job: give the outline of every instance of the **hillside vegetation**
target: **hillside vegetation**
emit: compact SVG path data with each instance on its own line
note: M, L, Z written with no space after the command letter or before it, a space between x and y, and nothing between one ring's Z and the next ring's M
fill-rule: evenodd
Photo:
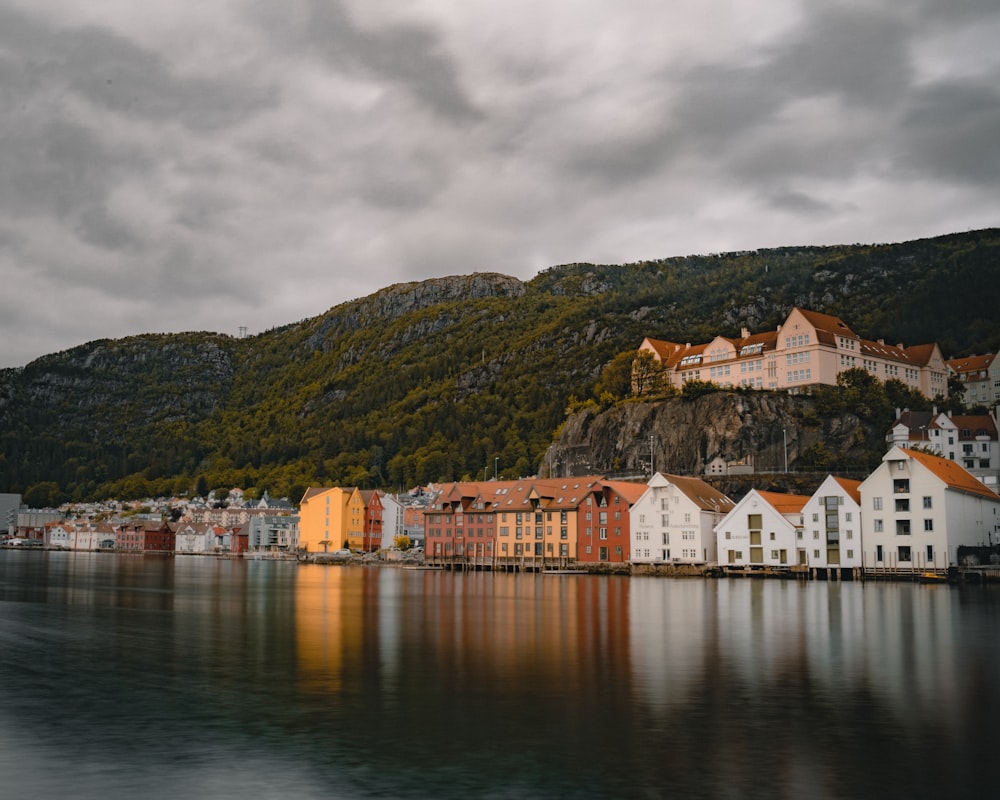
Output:
M645 335L688 343L778 325L794 305L839 315L861 336L909 344L937 341L946 357L1000 349L1000 230L986 230L900 244L786 248L667 259L619 266L576 264L554 267L525 282L501 275L478 274L393 286L310 319L243 340L207 333L141 336L92 342L0 373L0 491L22 492L34 503L113 496L126 497L201 492L207 488L238 486L296 500L309 484L406 487L431 481L479 477L528 475L537 470L570 405L592 397L603 368L617 355L635 349Z

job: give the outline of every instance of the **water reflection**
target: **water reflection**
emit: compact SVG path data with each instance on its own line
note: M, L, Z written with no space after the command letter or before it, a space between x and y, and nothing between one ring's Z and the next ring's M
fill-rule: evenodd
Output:
M1000 711L1000 649L996 590L917 586L523 575L335 567L208 559L0 552L0 771L16 796L158 797L366 797L969 797L992 794L988 770L996 740L990 727Z

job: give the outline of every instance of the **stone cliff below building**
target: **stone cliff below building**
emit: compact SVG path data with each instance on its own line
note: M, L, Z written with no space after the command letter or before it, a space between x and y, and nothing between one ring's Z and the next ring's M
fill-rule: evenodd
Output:
M884 451L884 431L873 429L851 414L820 420L809 397L763 392L716 392L692 399L674 399L657 402L624 402L600 413L587 409L569 417L547 455L542 471L555 477L588 474L649 477L651 460L654 471L685 475L718 477L723 482L744 483L766 473L769 486L801 486L806 475L815 475L817 486L828 471L862 476L875 466ZM774 477L788 473L789 479Z

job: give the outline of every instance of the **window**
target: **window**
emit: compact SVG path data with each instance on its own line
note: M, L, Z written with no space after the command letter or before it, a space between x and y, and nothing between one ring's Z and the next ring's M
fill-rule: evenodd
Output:
M922 499L922 507L925 509L932 509L932 496L924 496Z
M924 531L929 532L934 531L933 523L933 519L924 519Z
M909 493L909 479L894 479L893 484L894 493L898 494L903 493Z
M846 552L846 557L849 559L853 558L853 550L848 549Z
M607 540L607 528L602 526L599 530L599 538L603 540Z
M908 499L895 499L895 512L909 512L910 508Z
M910 562L912 559L911 554L911 550L910 546L898 546L898 562Z
M884 530L883 525L883 519L874 519L873 522L873 530L876 532L881 532Z
M896 520L896 535L910 535L911 532L910 527L910 520Z
M933 545L926 545L926 559L928 563L934 563L934 550Z
M873 509L876 511L880 511L883 509L882 498L883 497L877 496L873 498Z
M884 559L883 550L883 545L876 545L876 561L881 563Z

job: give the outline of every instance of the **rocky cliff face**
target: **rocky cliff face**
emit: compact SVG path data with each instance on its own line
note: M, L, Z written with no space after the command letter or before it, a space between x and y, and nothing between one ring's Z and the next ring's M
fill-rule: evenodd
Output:
M810 399L782 394L717 392L694 399L676 399L660 402L628 402L599 413L587 410L570 417L547 455L546 466L552 476L567 476L591 473L623 473L648 474L651 456L656 471L701 476L711 464L745 465L758 473L776 473L785 471L786 445L788 469L802 468L803 455L825 454L831 461L866 466L873 447L877 450L880 432L867 429L856 416L849 415L818 421L813 413ZM822 469L812 458L808 469Z

